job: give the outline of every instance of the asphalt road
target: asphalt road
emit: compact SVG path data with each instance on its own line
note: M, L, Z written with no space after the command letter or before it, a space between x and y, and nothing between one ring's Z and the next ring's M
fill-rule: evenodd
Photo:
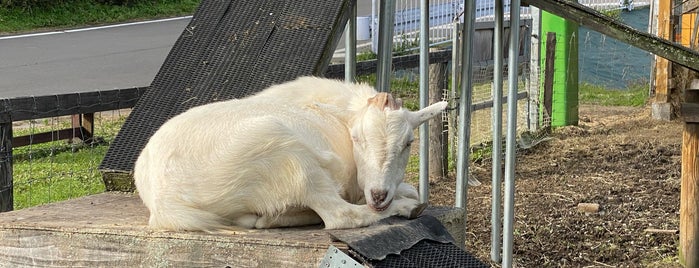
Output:
M16 36L8 36L0 37L0 98L48 95L136 87L149 85L159 69L172 46L189 21L189 16L170 20L53 32ZM371 0L359 0L358 15L365 16L371 14ZM344 41L340 41L339 48L344 47Z
M149 85L176 39L189 21L188 17L176 20L99 29L91 29L74 32L64 32L35 36L31 35L8 39L0 39L0 98L46 95L145 86Z

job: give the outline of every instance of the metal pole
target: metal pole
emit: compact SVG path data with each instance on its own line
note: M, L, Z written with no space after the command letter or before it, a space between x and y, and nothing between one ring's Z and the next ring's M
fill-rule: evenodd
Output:
M377 7L376 0L372 0L370 25L371 35L371 48L372 52L377 53L378 51L378 40L377 11ZM355 3L356 6L359 3Z
M420 34L419 32L420 63L419 69L420 75L419 96L420 108L428 107L429 81L429 5L428 0L420 0ZM419 137L420 141L419 154L419 195L421 203L427 203L429 199L429 123L423 123L419 129Z
M357 3L355 3L352 9L349 20L346 27L345 34L345 83L356 83L356 33L357 29L356 25L357 21Z
M492 191L491 214L491 260L498 263L501 263L501 239L500 235L502 226L500 208L501 210L502 158L502 102L503 78L504 68L503 64L504 58L503 48L504 16L503 0L495 0L494 27L494 45L493 49L494 67L494 77L492 98L493 98L492 120L493 124L492 163Z
M540 37L540 19L541 13L539 9L531 5L529 8L532 20L530 33L529 68L530 68L529 77L527 88L529 94L528 109L528 130L535 133L539 128L539 111L540 63L540 43L542 39Z
M468 173L470 157L470 130L472 102L472 56L473 38L475 30L475 1L465 1L464 14L464 24L462 30L462 41L461 48L462 58L461 62L462 66L461 73L461 87L459 117L458 149L457 153L456 188L456 195L455 202L457 207L466 209L466 205L468 181ZM466 213L464 213L464 222L466 222Z
M393 37L395 10L395 0L383 0L379 2L379 36L377 74L376 87L379 92L390 92L390 79L391 77Z
M455 106L453 102L457 100L456 95L457 90L460 83L460 76L459 72L460 64L460 42L460 34L462 25L456 18L453 24L452 43L452 57L451 62L452 68L451 81L451 90L449 96L450 106ZM449 153L451 161L456 161L457 157L456 150L456 137L455 137L457 126L456 122L457 120L457 111L450 111L449 120L449 146L450 144Z
M515 194L515 165L516 155L515 146L516 142L517 114L517 94L518 90L517 85L519 45L520 13L520 0L511 0L510 11L510 37L508 65L508 94L507 98L508 104L507 109L507 126L506 149L505 176L504 213L503 244L503 258L502 267L507 268L512 267L513 249L514 200Z

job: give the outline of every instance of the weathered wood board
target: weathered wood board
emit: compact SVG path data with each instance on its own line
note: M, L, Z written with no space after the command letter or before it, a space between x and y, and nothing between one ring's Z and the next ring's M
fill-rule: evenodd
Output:
M329 246L334 245L341 249L347 249L346 245L332 241L328 232L320 226L263 230L245 230L232 234L210 234L199 232L166 232L147 229L148 212L136 194L110 192L72 200L0 214L0 267L25 267L30 266L53 267L105 267L228 267L317 267ZM440 219L459 243L463 245L463 211L459 209L429 208L426 212Z

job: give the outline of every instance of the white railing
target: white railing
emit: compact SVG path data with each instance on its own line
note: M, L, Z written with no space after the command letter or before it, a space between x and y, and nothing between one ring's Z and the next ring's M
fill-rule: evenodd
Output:
M455 21L463 22L463 0L432 0L429 7L430 25L430 45L433 46L451 42L453 31L453 26ZM394 27L394 43L399 45L405 48L417 43L420 19L420 12L419 1L413 0L400 0L396 2L396 7ZM494 4L492 0L477 0L476 5L476 21L492 21L494 12ZM370 19L370 25L372 40L372 50L376 53L378 41L377 39L378 21L377 0L372 1L372 15ZM521 18L529 18L529 8L522 8ZM509 2L505 6L506 13L505 18L509 19Z
M453 22L457 20L461 21L463 13L463 0L431 0L430 5L430 45L434 46L450 42L453 32ZM394 27L394 43L405 49L417 45L420 18L419 1L415 0L397 0ZM650 0L577 0L582 4L597 10L625 9L629 10L650 5ZM494 0L476 0L476 22L493 21L494 15ZM372 16L366 19L370 24L362 27L368 27L371 33L372 49L376 53L378 42L377 38L378 22L378 7L377 0L372 0ZM532 18L528 7L522 7L519 16L524 19ZM509 4L506 0L504 4L505 20L509 20Z

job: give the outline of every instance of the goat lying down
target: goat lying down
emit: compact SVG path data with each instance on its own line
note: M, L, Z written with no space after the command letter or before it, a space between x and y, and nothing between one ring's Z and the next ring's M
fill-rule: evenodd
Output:
M446 107L446 102L437 103L415 112L402 108L402 101L386 93L377 93L371 86L346 84L340 81L311 77L303 77L294 81L273 86L251 97L208 104L193 108L167 121L151 138L136 162L134 176L139 195L150 212L149 224L151 228L169 230L197 230L213 232L242 228L268 228L298 226L324 223L326 229L352 228L366 226L383 218L395 215L409 216L420 206L416 189L403 181L413 136L413 129L427 120L440 114Z

